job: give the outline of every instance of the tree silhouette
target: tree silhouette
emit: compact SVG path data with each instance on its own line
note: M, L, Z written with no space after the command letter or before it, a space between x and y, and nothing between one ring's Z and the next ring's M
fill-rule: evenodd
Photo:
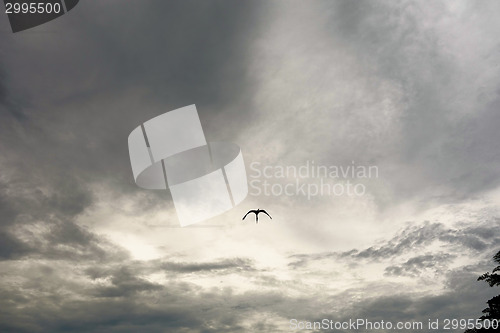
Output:
M482 311L483 315L479 318L484 322L486 320L490 320L496 319L500 321L500 294L487 301L488 307ZM498 266L493 269L492 273L487 272L479 277L477 281L485 281L492 287L500 285L500 275L496 273L500 271L500 266ZM465 333L475 333L496 331L497 330L492 328L488 329L483 328L479 329L466 330ZM500 264L500 250L493 258L496 263Z

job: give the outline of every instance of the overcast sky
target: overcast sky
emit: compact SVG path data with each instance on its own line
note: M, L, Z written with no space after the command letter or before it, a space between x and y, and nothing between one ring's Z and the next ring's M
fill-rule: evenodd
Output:
M296 1L220 1L108 0L82 1L69 13L40 27L12 34L6 14L0 16L0 332L290 332L290 319L307 320L363 318L375 321L423 321L448 318L478 318L495 291L476 277L493 267L492 257L500 248L500 155L498 145L500 141L500 3L496 1ZM127 145L128 134L140 124L160 114L195 103L208 141L229 141L241 146L249 181L257 178L252 166L302 166L308 161L327 166L376 165L379 177L352 180L367 190L362 196L252 195L228 212L191 227L180 228L170 192L143 190L134 183ZM250 209L265 208L274 218L260 217L259 224L240 218ZM297 180L273 177L270 182L283 185Z

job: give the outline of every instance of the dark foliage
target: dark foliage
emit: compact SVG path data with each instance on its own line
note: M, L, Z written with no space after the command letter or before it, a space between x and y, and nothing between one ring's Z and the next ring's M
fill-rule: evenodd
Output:
M500 321L500 294L487 301L488 307L482 311L483 315L479 318L484 322L486 320L491 320L496 319ZM498 266L493 269L492 273L487 272L479 277L477 281L485 281L492 287L500 285L500 275L496 273L500 271L500 266ZM488 329L481 328L483 329L466 330L465 333L475 333L497 331L497 330L492 328ZM500 250L493 258L496 263L500 264Z

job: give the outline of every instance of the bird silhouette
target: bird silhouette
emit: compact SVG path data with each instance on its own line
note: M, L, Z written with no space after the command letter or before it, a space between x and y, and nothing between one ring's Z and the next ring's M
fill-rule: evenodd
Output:
M248 211L242 219L243 221L249 213L254 213L256 217L256 223L258 223L258 214L262 212L263 213L270 217L272 220L272 217L264 210L259 209L255 210L252 210Z

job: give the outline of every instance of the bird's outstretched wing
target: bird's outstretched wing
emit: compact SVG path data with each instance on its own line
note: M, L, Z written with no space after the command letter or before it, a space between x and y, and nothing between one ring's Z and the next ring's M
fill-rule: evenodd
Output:
M261 210L262 213L264 213L272 219L272 218L265 210Z
M258 213L254 210L249 210L251 211L248 211L242 219L243 221L249 213L256 213L254 214Z

